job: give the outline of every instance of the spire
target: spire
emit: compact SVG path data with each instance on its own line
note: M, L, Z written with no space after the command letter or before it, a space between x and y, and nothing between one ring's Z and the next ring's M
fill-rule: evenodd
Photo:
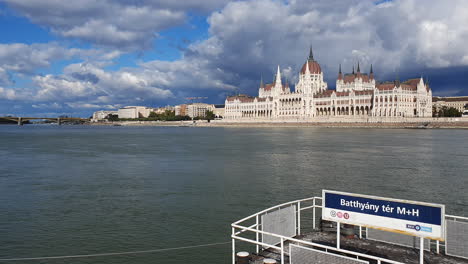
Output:
M310 50L308 60L310 61L314 61L312 47L312 45L310 45Z
M370 79L374 79L373 68L372 64L371 63L370 72L370 76L369 74Z
M338 80L342 80L342 75L341 64L339 64L339 69Z
M281 86L281 76L279 64L278 66L276 76L275 84L280 84Z
M400 82L399 73L399 69L398 69L396 74L396 78L395 85L396 87L400 87Z
M360 72L360 65L358 60L357 71L359 74Z
M355 73L354 69L354 65L353 64L352 71L353 76Z
M263 78L263 74L261 74L260 87L260 88L264 88Z

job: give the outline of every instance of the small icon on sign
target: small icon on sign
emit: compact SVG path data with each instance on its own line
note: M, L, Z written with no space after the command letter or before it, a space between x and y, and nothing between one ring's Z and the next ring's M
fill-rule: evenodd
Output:
M336 217L336 213L333 209L330 213L332 217Z
M346 219L350 219L348 218L350 217L348 213L344 213L343 217Z
M421 230L421 226L417 225L416 224L414 229L417 231L420 231Z
M343 217L343 213L342 212L338 212L337 214L338 218L342 218Z

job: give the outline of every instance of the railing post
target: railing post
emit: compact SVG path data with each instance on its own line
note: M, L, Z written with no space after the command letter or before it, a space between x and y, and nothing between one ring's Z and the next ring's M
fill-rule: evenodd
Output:
M285 260L284 262L284 239L285 238L281 237L281 264L284 264Z
M257 213L256 218L256 229L258 232L259 228L259 217ZM259 234L260 233L256 232L256 242L259 242ZM258 255L259 251L259 246L257 243L256 248L256 252Z
M359 226L359 238L362 239L362 226Z
M315 206L316 206L315 201L315 196L313 199L313 229L315 232L316 226L316 221L315 217L316 219Z
M235 264L236 259L235 261L236 254L235 251L235 240L236 239L232 238L232 264ZM235 229L236 228L232 227L232 236L236 235L235 234Z
M424 238L422 237L420 237L420 264L424 264Z
M337 224L337 234L336 232L337 236L337 249L340 249L340 222L336 222Z
M437 254L440 254L440 244L439 240L436 240L436 250Z
M298 223L297 230L299 236L301 233L301 203L299 200L298 205Z

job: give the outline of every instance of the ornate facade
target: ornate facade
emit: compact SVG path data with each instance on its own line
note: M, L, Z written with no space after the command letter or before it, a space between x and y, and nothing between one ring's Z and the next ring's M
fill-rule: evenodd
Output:
M299 79L292 92L287 83L283 83L279 66L273 83L267 85L260 81L259 93L257 97L242 95L226 97L225 106L225 119L311 119L323 117L402 117L432 117L432 91L422 78L412 79L402 82L397 81L384 83L378 83L374 78L373 70L371 65L369 74L362 73L358 63L357 69L350 74L342 74L340 65L335 90L330 90L323 78L323 73L319 63L315 60L311 49L308 59L299 72Z

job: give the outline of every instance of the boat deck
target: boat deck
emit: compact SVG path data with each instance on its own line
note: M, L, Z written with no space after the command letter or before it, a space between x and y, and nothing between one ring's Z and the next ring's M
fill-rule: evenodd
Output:
M419 264L419 249L402 246L378 241L356 238L348 238L344 236L341 236L340 244L342 249L363 253L409 264ZM312 232L295 238L306 241L334 247L336 247L336 233L328 232ZM451 264L468 264L468 259L461 258L439 254L433 252L425 251L424 258L424 263ZM263 264L263 259L268 258L275 259L277 263L281 263L280 251L267 249L252 256L250 263L253 264ZM285 259L285 263L290 264L289 258L286 254ZM285 243L285 248L289 248L290 241ZM378 263L374 260L366 260L370 263ZM328 251L332 253L339 254L341 252L334 252Z

